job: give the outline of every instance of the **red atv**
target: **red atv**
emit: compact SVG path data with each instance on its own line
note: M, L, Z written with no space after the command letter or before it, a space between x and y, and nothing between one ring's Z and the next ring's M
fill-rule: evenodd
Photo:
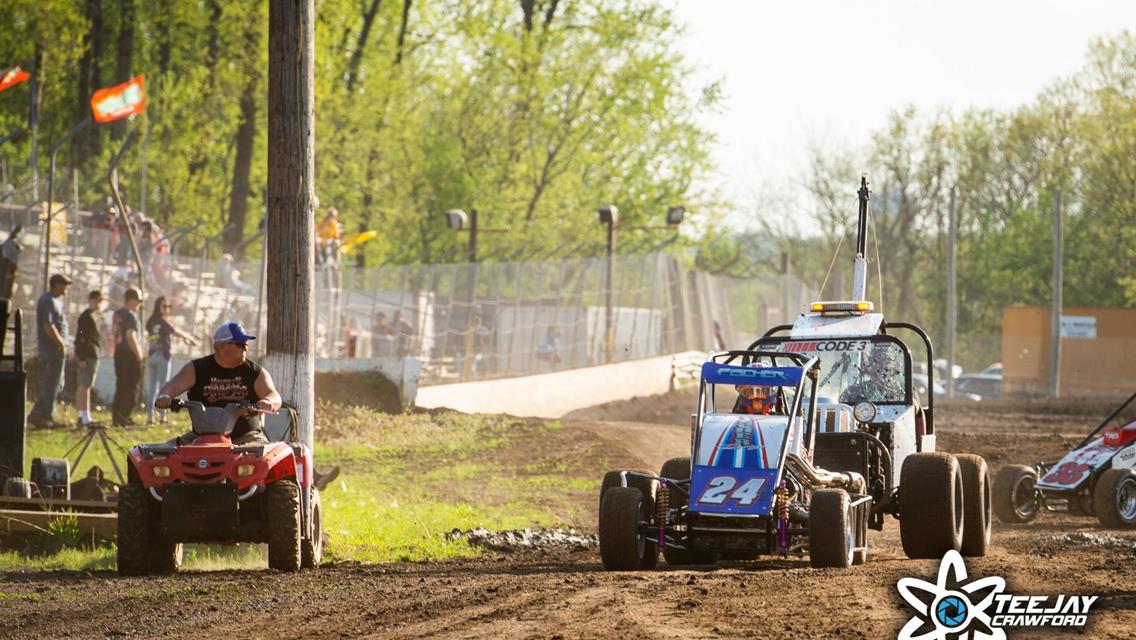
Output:
M306 445L298 442L295 407L285 404L280 415L264 426L271 441L267 444L234 445L229 437L239 417L255 413L251 405L231 403L225 407L206 407L200 402L174 400L173 409L188 408L196 438L191 444L139 444L128 452L128 482L120 491L118 501L117 544L118 572L124 576L175 572L181 564L184 542L210 543L267 542L270 569L289 571L318 566L322 553L319 492L313 485L313 455Z

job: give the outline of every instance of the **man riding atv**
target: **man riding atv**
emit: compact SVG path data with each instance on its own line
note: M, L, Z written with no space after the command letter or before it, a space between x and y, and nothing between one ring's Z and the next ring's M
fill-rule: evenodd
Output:
M189 400L202 402L207 407L224 407L231 402L250 402L257 413L274 413L280 409L282 400L268 371L247 357L248 341L257 338L247 334L239 323L229 322L222 325L215 331L213 339L213 354L190 362L162 387L155 401L155 408L168 409L174 397L186 392ZM267 444L268 440L263 429L263 423L258 415L239 417L231 435L233 444ZM325 473L313 469L314 485L322 491L339 475L339 467L333 467ZM185 445L193 442L197 436L191 431L170 441L175 445Z
M282 401L269 372L247 357L248 341L257 338L247 334L239 323L229 321L218 328L213 335L213 354L188 362L177 374L162 387L155 401L156 408L169 409L173 398L187 392L188 400L201 402L207 407L224 407L229 403L250 402L257 413L274 413L280 409ZM233 444L268 444L260 416L241 416L231 434ZM175 439L173 444L184 445L193 442L197 437L192 431Z

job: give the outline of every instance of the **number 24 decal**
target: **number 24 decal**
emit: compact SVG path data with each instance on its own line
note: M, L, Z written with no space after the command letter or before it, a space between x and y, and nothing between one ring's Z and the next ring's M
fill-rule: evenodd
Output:
M737 480L730 476L719 476L709 479L703 492L697 501L704 504L714 504L719 505L723 504L728 500L734 500L744 506L750 506L756 501L765 482L764 478L753 478L746 481L741 486L737 486Z

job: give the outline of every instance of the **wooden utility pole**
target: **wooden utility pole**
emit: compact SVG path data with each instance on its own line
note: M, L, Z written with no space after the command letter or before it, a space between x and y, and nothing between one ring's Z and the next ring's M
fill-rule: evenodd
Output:
M315 189L314 180L314 0L269 0L268 145L268 210L266 226L267 274L267 337L265 363L284 399L296 404L299 414L301 439L310 446L314 446L314 353L313 290Z

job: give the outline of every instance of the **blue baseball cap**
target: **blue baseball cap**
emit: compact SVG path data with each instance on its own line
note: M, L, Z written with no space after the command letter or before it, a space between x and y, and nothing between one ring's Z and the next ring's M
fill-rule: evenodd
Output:
M213 343L227 343L231 342L235 343L246 342L257 338L246 333L240 323L234 322L229 322L220 326L213 334Z

